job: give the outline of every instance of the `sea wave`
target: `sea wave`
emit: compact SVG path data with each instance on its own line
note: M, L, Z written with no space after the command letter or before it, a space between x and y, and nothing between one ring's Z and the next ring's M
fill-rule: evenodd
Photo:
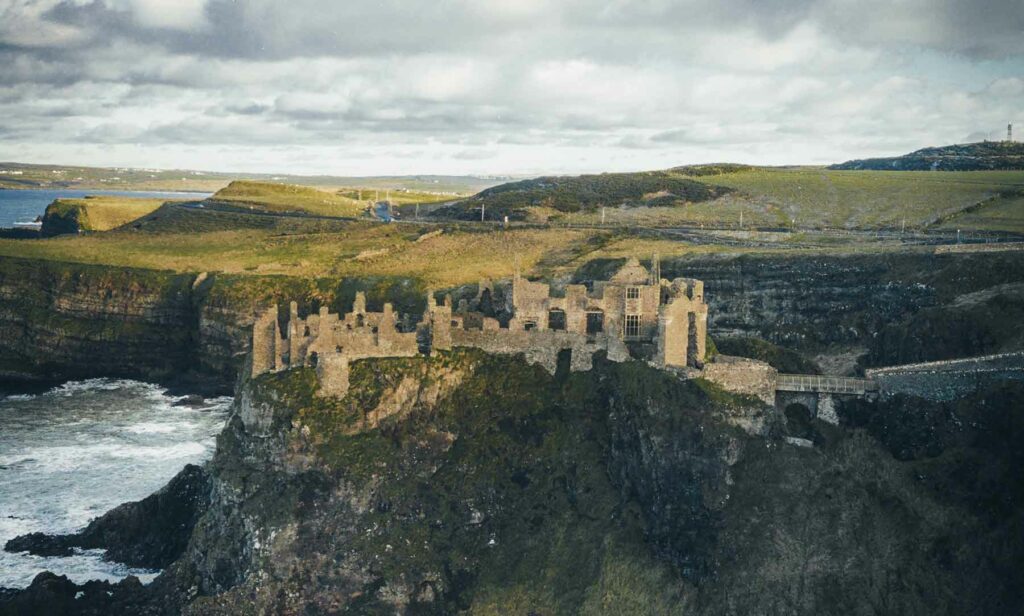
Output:
M28 401L36 398L36 395L30 394L14 394L5 396L1 399L8 401Z
M133 391L146 396L165 397L165 389L157 385L129 379L116 379L103 377L76 381L69 381L48 391L43 395L70 397L80 393L95 391L112 391L125 389Z
M161 487L187 463L201 463L209 458L215 447L215 436L222 428L232 397L209 398L196 406L174 406L184 397L171 395L159 385L126 379L101 378L69 382L38 395L2 398L4 425L0 430L0 546L10 538L30 532L67 533L84 527L88 522L124 502L142 499ZM79 582L94 579L118 580L130 574L140 576L144 583L157 574L105 562L101 552L77 553L70 557L48 558L0 552L0 586L25 587L39 571L50 570Z

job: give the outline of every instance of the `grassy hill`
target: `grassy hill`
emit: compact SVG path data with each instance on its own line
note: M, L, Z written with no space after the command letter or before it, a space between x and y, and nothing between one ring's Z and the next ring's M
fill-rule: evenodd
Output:
M952 171L995 170L1024 170L1024 143L1004 141L986 141L976 143L924 148L905 155L894 157L854 160L830 166L833 170L877 170L888 171L899 170Z
M750 205L747 215L750 220L771 220L772 216L762 216L761 212L773 213L775 219L801 227L865 228L909 226L918 228L930 226L1001 194L1024 190L1024 171L986 171L937 173L917 171L898 172L829 170L823 168L802 167L798 168L766 168L743 171L716 177L716 183L731 187L747 197Z
M580 252L598 247L590 241L610 234L606 231L551 229L514 229L503 232L456 223L446 226L442 234L427 235L439 229L437 225L387 225L365 220L333 220L312 218L253 216L210 209L164 208L158 220L156 212L138 222L111 233L60 236L41 241L0 239L0 255L187 272L215 271L258 276L283 274L292 276L339 278L377 276L412 278L440 288L479 281L483 277L511 277L518 260L523 272L531 272L552 263L567 263ZM254 221L253 227L243 228L239 217Z
M534 179L497 186L449 206L439 208L432 216L479 221L481 204L485 206L487 220L501 220L505 214L514 220L592 225L672 227L676 226L739 227L771 227L877 229L906 227L910 229L955 224L962 228L1024 232L1024 211L1020 210L1024 191L1024 171L1011 170L932 173L921 171L898 172L834 170L821 167L755 167L743 165L718 164L681 167L657 172Z
M485 208L485 218L489 220L502 220L506 215L512 220L529 220L536 217L537 211L555 213L594 212L603 206L620 207L665 207L712 200L730 192L730 189L701 182L671 171L653 171L634 173L612 173L596 175L545 177L503 184L483 191L472 197L437 211L434 216L467 220L479 220L481 207Z
M270 212L294 212L319 215L353 217L362 215L366 208L365 204L354 199L308 187L247 180L236 180L210 197L210 201L232 204Z
M167 200L161 199L130 198L114 196L87 196L80 199L57 199L46 208L41 231L42 235L47 236L84 231L105 231L113 229L138 219L158 209Z

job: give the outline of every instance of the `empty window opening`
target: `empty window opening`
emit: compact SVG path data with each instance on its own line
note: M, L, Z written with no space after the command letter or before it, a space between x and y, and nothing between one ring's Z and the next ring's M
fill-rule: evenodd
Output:
M640 337L641 333L641 319L640 315L631 314L625 316L625 329L624 333L626 338L633 338Z
M537 323L534 321L526 321L524 324L524 330L527 331L532 331L536 329L537 329Z
M314 368L318 366L318 353L316 352L312 352L309 358L310 366Z
M586 334L594 334L603 332L604 316L603 312L588 312L586 315Z
M566 329L566 315L564 311L559 309L556 309L549 311L548 320L548 326L550 330L563 331Z

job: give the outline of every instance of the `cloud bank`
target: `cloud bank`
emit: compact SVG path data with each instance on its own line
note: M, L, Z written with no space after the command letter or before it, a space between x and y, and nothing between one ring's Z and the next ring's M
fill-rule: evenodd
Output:
M317 0L0 0L0 158L20 161L341 174L570 172L654 168L694 162L731 161L776 164L833 162L853 157L891 154L983 135L997 136L1008 121L1024 119L1024 10L1018 0L861 0L727 0L719 3L682 0L323 1Z

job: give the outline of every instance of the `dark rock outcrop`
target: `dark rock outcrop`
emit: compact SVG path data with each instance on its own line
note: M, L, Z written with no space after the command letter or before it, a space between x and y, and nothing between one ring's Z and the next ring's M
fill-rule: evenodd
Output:
M1024 143L1005 141L986 141L982 142L925 148L901 156L853 160L829 166L832 170L929 171L959 171L1024 169Z
M199 518L208 508L210 493L210 478L200 466L188 465L161 490L140 501L123 504L91 522L82 532L68 535L50 535L34 533L17 537L8 541L4 549L11 552L25 551L42 556L70 556L74 548L106 550L105 558L135 567L160 569L167 566L181 555Z
M42 572L36 576L29 587L19 591L0 589L0 616L106 616L112 614L159 614L164 613L149 601L138 578L131 576L115 584L102 581L92 581L79 585L71 581L65 576L58 576L49 572Z

